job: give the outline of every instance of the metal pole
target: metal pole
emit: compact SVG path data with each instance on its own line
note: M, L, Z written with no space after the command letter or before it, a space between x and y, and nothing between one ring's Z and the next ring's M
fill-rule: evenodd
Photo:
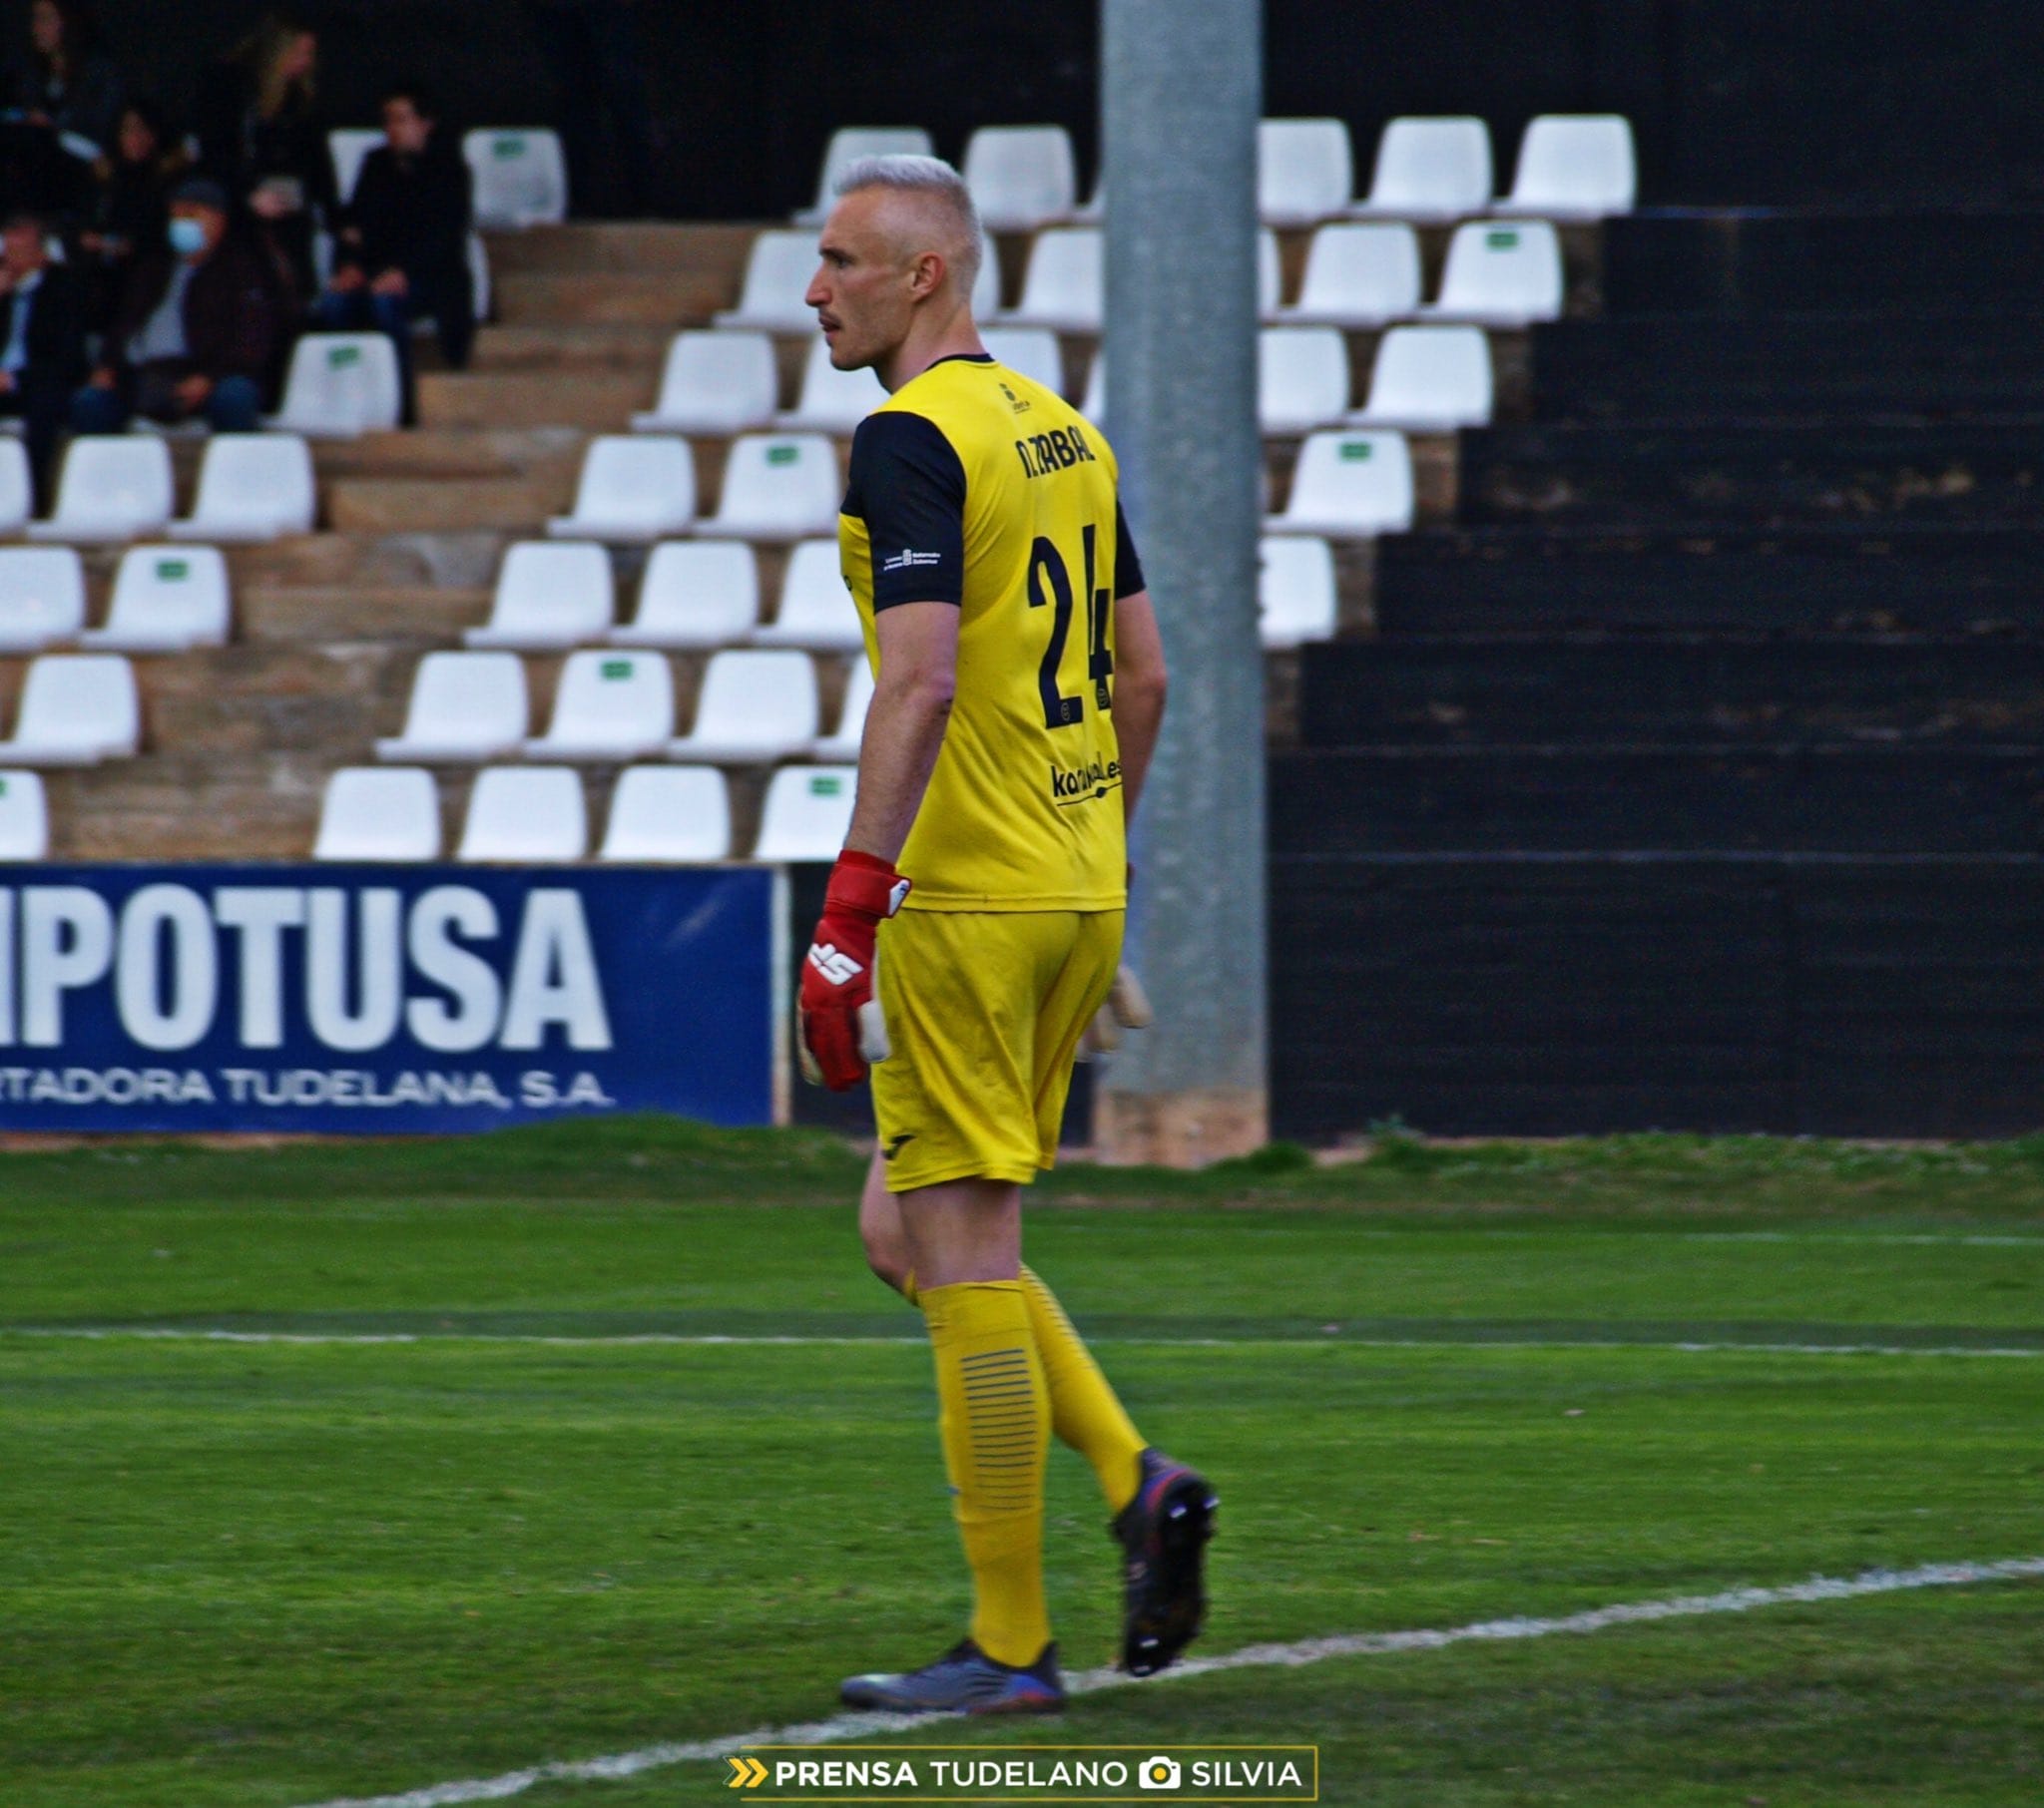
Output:
M1123 495L1161 621L1172 677L1167 719L1139 818L1129 949L1156 1006L1156 1026L1131 1038L1103 1071L1095 1136L1108 1159L1196 1162L1256 1147L1268 1137L1265 859L1264 666L1255 623L1263 459L1257 421L1256 136L1262 96L1262 0L1103 0L1102 137L1107 232L1107 433L1119 456Z

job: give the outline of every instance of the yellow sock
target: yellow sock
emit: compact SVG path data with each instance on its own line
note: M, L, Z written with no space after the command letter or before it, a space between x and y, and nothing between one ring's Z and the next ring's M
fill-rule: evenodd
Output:
M1093 1467L1112 1512L1118 1513L1133 1499L1139 1484L1140 1455L1147 1444L1054 1295L1037 1274L1024 1264L1019 1277L1027 1301L1030 1326L1048 1385L1053 1429L1058 1438L1081 1453Z
M940 1410L940 1433L962 1541L975 1583L975 1608L969 1632L982 1651L1000 1661L1022 1666L1034 1662L1051 1636L1042 1583L1043 1481L1051 1416L1043 1369L1030 1329L1030 1314L1020 1280L927 1286L918 1292L934 1355Z

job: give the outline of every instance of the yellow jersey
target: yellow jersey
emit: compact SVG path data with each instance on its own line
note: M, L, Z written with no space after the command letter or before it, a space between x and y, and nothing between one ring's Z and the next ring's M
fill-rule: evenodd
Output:
M859 610L869 661L879 671L876 613L906 602L955 603L961 611L955 695L944 742L898 867L913 883L905 908L962 911L1112 910L1126 906L1125 810L1112 702L1114 601L1144 588L1140 565L1118 505L1115 457L1100 433L1055 392L980 354L945 357L906 383L858 426L838 528L843 575Z

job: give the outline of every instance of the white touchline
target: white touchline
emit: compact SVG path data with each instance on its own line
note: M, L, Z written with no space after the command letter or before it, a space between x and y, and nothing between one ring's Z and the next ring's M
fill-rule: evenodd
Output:
M581 1348L764 1346L898 1346L927 1348L926 1336L890 1336L647 1333L592 1335L447 1331L371 1333L257 1331L224 1328L161 1326L0 1326L0 1340L10 1337L98 1341L137 1340L356 1347L481 1344ZM2044 1346L1901 1345L1862 1343L1765 1342L1622 1338L1377 1338L1328 1334L1318 1337L1214 1338L1097 1334L1089 1342L1128 1346L1253 1350L1341 1347L1422 1351L1663 1350L1681 1353L2044 1359Z
M1846 1579L1816 1578L1797 1583L1616 1604L1558 1617L1510 1617L1444 1628L1339 1635L1287 1643L1264 1643L1213 1656L1187 1659L1144 1682L1144 1686L1252 1667L1300 1667L1333 1658L1436 1650L1464 1642L1529 1639L1686 1617L1743 1612L1781 1604L1828 1602L1914 1589L2044 1578L2044 1556L1933 1565L1902 1571L1877 1570ZM451 1808L457 1804L502 1800L547 1783L615 1780L686 1762L717 1762L752 1746L831 1743L925 1726L954 1716L853 1713L807 1724L758 1729L703 1741L662 1743L592 1759L550 1762L493 1777L447 1782L393 1795L331 1799L312 1808ZM1101 1668L1068 1676L1067 1693L1089 1693L1131 1685L1137 1680L1120 1671Z

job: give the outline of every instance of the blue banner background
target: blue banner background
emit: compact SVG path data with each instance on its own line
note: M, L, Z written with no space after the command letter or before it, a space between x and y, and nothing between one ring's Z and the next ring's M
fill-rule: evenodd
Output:
M0 869L0 1130L242 1130L387 1133L472 1130L610 1111L663 1111L736 1126L773 1121L781 984L774 957L778 873L766 868L692 869L327 866L40 866ZM373 1048L334 1047L312 1024L368 1014L363 947L373 942L386 1006L393 960L401 999L393 1033ZM221 920L222 889L273 893L258 906L285 924L256 933ZM339 892L319 903L327 1006L315 1014L308 993L314 892ZM281 1033L277 1046L250 1046L244 1004L257 1021ZM262 981L263 947L275 954L275 986ZM111 942L96 905L63 888L78 888L106 904ZM381 936L365 933L365 916L380 914ZM459 970L452 986L424 969ZM106 971L89 978L105 945Z

